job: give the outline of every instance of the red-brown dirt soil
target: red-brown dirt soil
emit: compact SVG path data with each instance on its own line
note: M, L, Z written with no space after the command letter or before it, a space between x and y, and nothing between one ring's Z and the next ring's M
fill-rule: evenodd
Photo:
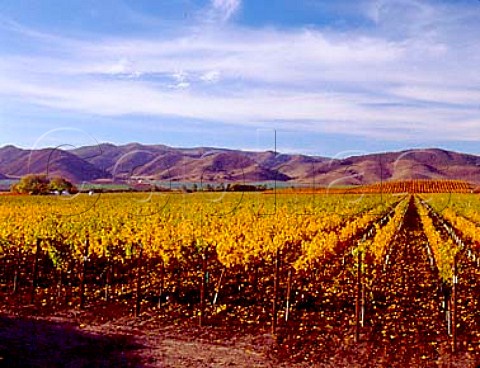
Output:
M164 325L150 315L143 314L140 318L114 316L124 312L119 310L93 309L64 311L53 316L45 314L37 315L35 310L25 308L14 313L5 311L0 314L0 366L11 367L162 367L259 367L290 366L279 364L271 355L274 350L274 340L268 333L255 335L238 333L206 327L200 328L184 321L178 324Z
M266 331L236 331L228 328L208 327L199 327L192 321L182 321L166 324L151 314L144 313L139 317L121 317L124 311L102 307L88 308L83 311L73 310L58 312L54 315L37 311L27 307L7 312L4 305L0 316L0 367L9 367L149 367L276 367L280 368L293 367L364 367L383 366L368 360L370 348L367 343L341 345L327 360L313 364L309 362L293 362L285 358L280 361L279 343ZM477 367L473 359L469 354L460 354L456 357L446 354L444 358L425 363L424 367Z

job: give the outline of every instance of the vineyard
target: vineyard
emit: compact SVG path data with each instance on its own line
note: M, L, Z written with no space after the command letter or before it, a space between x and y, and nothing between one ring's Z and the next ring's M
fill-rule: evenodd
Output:
M351 365L372 366L436 366L464 357L471 364L480 357L480 215L480 198L473 194L294 194L278 196L259 193L203 193L189 194L161 193L65 196L4 196L0 206L0 289L4 308L12 309L29 304L41 311L81 310L101 305L133 317L154 316L166 325L182 321L204 327L248 333L269 332L275 339L275 358L293 363L303 361L335 364L332 357L343 356Z
M350 192L359 193L428 193L471 193L474 188L473 185L465 181L457 180L410 180L390 181L363 186L350 190Z
M474 185L466 181L461 180L429 179L410 179L408 180L390 180L367 185L339 187L318 187L311 183L304 186L271 190L266 193L274 194L361 194L375 194L382 193L386 194L419 193L473 193L476 189Z

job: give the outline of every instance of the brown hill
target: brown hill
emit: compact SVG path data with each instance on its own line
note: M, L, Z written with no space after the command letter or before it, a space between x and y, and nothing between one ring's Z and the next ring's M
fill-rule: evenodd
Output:
M457 179L480 184L480 156L459 153L438 149L423 149L421 150L411 150L349 157L341 160L336 160L317 166L309 179L313 177L317 183L327 185L333 181L342 185L362 185L389 180L426 179L451 180Z
M277 181L301 183L310 186L328 186L363 185L381 182L414 179L462 180L480 185L480 157L478 156L437 149L410 150L398 152L380 153L336 159L303 155L279 154L271 151L255 152L206 147L184 148L175 148L162 145L144 145L135 143L119 146L104 143L96 146L88 146L68 151L45 149L34 151L24 150L11 146L0 148L0 173L13 178L30 173L45 173L62 175L76 182L106 179L121 181L130 178L198 182L202 181L225 182L250 182Z
M204 147L192 148L173 148L161 145L147 146L136 144L131 144L117 147L111 145L101 145L97 147L84 147L74 151L80 157L96 165L100 165L116 179L139 178L146 178L156 180L191 181L222 181L226 182L231 181L284 181L291 180L290 176L264 164L267 159L273 159L274 153L268 154L264 157L264 153L256 153L233 150ZM101 156L95 155L100 149L104 151ZM271 164L279 164L273 160Z
M76 183L98 179L106 176L107 174L88 162L82 159L70 152L57 149L25 150L11 146L7 146L0 149L0 171L10 178L19 178L27 174L46 174L49 176L62 176Z

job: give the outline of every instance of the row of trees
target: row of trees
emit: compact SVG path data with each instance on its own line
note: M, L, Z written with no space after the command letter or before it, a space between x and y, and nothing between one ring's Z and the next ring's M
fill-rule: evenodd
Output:
M231 183L226 184L222 183L215 185L209 183L205 185L200 186L197 184L195 182L190 190L186 185L181 186L181 190L185 192L195 192L199 191L206 192L222 192L224 191L243 192L264 191L268 189L267 185L262 184L260 185L245 184L235 183L231 184Z
M19 182L11 186L11 192L19 194L23 194L40 195L54 193L77 193L78 189L69 181L62 177L57 176L49 179L46 175L31 174L21 178ZM223 191L244 192L259 191L263 191L268 189L266 185L256 185L235 183L226 185L222 183L215 186L209 183L209 184L200 187L196 183L189 189L185 184L180 189L185 192L191 192L204 191L208 192ZM153 189L147 185L148 186L131 188L126 191L145 191ZM155 191L170 191L168 189L155 186ZM99 189L98 191L105 191Z
M57 177L49 178L45 175L32 174L22 177L18 183L12 185L11 190L13 193L39 195L53 193L62 193L67 192L71 194L78 192L77 188L70 182L66 179L61 177Z

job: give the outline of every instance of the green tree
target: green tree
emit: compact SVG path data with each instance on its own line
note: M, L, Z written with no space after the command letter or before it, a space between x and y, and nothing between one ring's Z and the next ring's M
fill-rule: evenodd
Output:
M49 186L49 190L52 191L57 191L61 193L61 192L66 191L70 193L76 191L72 183L65 179L65 178L60 177L56 176L58 177L53 177L50 181Z
M53 191L64 192L62 191L67 191L70 193L77 191L73 184L64 178L60 177L55 177L50 180L46 175L38 174L31 174L25 176L21 178L19 182L15 184L11 187L11 191L15 193L36 195L43 194L47 194Z
M12 191L16 193L27 194L34 194L34 195L47 193L49 190L48 185L49 187L49 181L46 175L37 175L33 174L22 177L20 181L12 186Z

